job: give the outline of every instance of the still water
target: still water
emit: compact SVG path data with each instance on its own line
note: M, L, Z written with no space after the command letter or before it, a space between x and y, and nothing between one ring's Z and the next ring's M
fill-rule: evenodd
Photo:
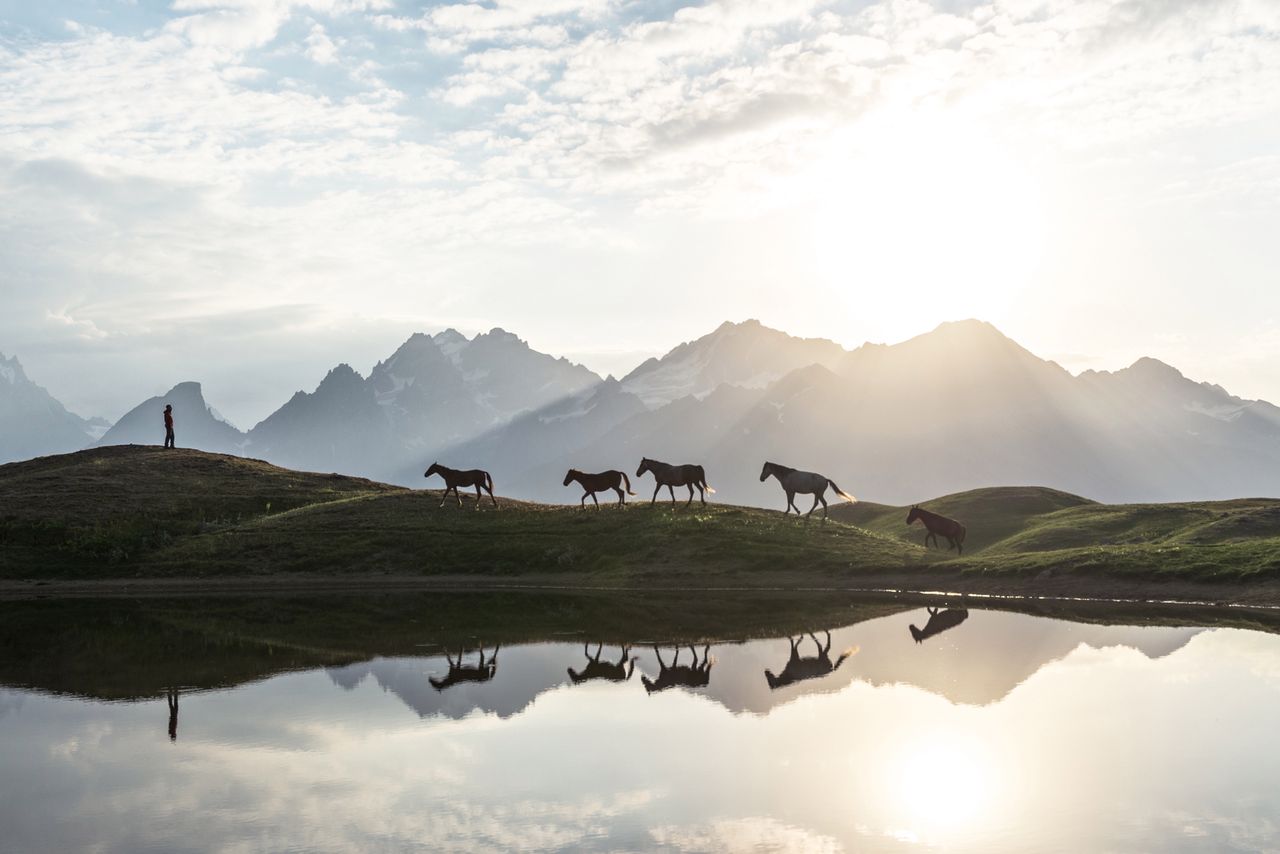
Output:
M327 630L324 605L262 607L247 616L225 601L209 607L114 603L0 605L0 850L9 851L568 851L1161 851L1280 850L1280 635L1180 618L1138 627L961 607L930 611L911 603L824 610L815 618L838 621L804 626L804 606L777 618L776 637L730 636L770 630L770 620L716 613L714 631L697 634L698 607L645 633L641 616L610 620L607 600L582 609L538 602L475 620L412 618L413 603ZM551 613L544 622L526 620L530 608Z

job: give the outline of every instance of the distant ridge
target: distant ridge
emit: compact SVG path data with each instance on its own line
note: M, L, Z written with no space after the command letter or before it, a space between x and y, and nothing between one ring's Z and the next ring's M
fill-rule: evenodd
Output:
M332 471L418 487L431 460L490 470L505 494L547 501L562 500L565 469L631 469L642 456L704 465L721 501L775 507L780 494L757 478L765 458L828 474L854 493L889 504L1009 483L1034 483L1111 502L1188 500L1280 495L1280 407L1235 397L1217 384L1194 382L1169 365L1147 357L1120 371L1087 371L1075 377L1056 363L1038 357L985 321L970 319L946 323L898 344L869 343L850 351L823 339L797 338L753 320L728 323L639 366L619 380L605 380L580 365L536 351L501 327L468 338L455 330L414 334L364 376L347 364L336 366L312 391L301 391L245 434L216 416L196 383L183 383L135 408L102 437L103 443L157 443L161 398L175 398L179 444L258 457L303 470ZM93 440L85 432L63 440L63 451Z

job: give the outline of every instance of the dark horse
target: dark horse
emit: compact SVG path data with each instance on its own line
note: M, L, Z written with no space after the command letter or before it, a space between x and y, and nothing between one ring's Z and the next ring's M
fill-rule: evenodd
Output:
M820 501L824 509L824 519L827 518L827 510L828 504L825 498L825 492L828 485L841 497L851 502L856 502L856 498L840 489L831 479L817 473L805 472L770 462L765 462L760 477L761 483L771 475L777 478L787 497L787 509L783 512L787 514L794 508L798 516L802 513L794 504L795 493L814 494L814 502L806 517L810 516Z
M675 465L643 458L636 472L637 479L641 477L647 472L651 472L656 480L655 491L650 504L655 504L657 494L664 485L668 488L673 504L676 504L673 486L686 486L690 492L686 506L691 504L694 494L694 486L698 488L702 505L706 504L705 493L715 494L715 490L707 484L703 466L694 464Z
M837 670L845 660L856 652L856 648L845 650L833 664L830 658L831 636L829 631L825 631L825 645L818 641L813 633L808 634L816 645L818 653L816 657L806 658L800 657L798 647L804 637L789 638L790 646L789 658L781 673L776 675L769 670L765 670L765 677L770 689L774 690L801 681L825 676Z
M923 629L918 628L913 624L909 625L910 632L917 645L935 635L955 627L966 620L968 616L968 609L952 609L940 610L936 608L928 607L927 611L929 618Z
M622 485L625 484L627 494L636 495L631 489L630 481L623 471L611 470L598 473L585 473L571 468L564 478L563 485L568 486L571 482L576 481L584 488L584 494L581 500L581 504L584 509L586 497L590 496L598 509L599 503L595 492L612 489L617 492L620 506L625 504L625 498Z
M462 504L458 487L474 487L476 492L477 508L479 509L482 488L488 493L494 506L498 506L493 493L493 481L491 475L486 471L477 469L467 470L456 470L435 462L424 472L424 477L429 477L437 473L444 479L446 487L439 506L443 506L450 490L454 493L460 508Z
M927 548L930 538L938 546L937 534L941 534L949 540L949 550L953 548L957 549L958 554L962 554L966 530L965 526L955 520L932 513L917 506L913 506L910 510L906 522L909 526L917 519L921 520L927 531L924 544Z
M656 644L653 648L659 664L660 670L658 677L652 680L646 676L642 676L642 681L647 693L659 692L678 685L689 688L705 687L709 684L710 670L714 663L709 657L709 645L704 645L701 664L696 650L692 645L688 647L693 657L693 665L679 665L680 648L676 648L674 659L669 667L664 661Z
M442 691L456 684L466 682L486 682L492 679L496 674L497 656L500 646L496 644L492 654L487 661L482 644L479 651L479 663L474 666L463 665L464 650L460 649L456 662L446 649L446 657L449 667L445 679L428 678L429 683L438 691Z
M625 644L621 646L622 653L621 658L615 663L600 660L603 644L598 644L594 656L589 651L589 645L584 643L584 654L588 661L581 671L576 671L571 667L567 668L568 675L574 684L592 680L605 680L617 682L625 682L631 678L635 665L635 659L630 656L630 646Z

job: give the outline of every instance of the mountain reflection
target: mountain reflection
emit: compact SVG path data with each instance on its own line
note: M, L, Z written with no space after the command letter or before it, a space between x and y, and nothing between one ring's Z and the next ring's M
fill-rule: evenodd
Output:
M910 633L915 642L919 644L934 636L957 626L968 618L969 614L968 609L948 609L942 610L930 607L926 609L929 617L923 629L917 627L914 623L909 626Z
M614 682L624 682L630 680L635 668L635 659L630 656L630 644L622 644L621 649L621 656L617 663L600 660L603 647L603 643L598 643L594 656L589 651L589 644L584 644L583 653L588 661L581 671L575 671L572 666L566 669L572 683L577 684L594 680L604 680Z

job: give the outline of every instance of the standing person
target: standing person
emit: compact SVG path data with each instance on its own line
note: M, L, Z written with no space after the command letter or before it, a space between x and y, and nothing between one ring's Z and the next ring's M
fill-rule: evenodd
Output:
M174 448L175 444L174 421L172 413L172 405L166 404L163 415L165 430L164 448Z

